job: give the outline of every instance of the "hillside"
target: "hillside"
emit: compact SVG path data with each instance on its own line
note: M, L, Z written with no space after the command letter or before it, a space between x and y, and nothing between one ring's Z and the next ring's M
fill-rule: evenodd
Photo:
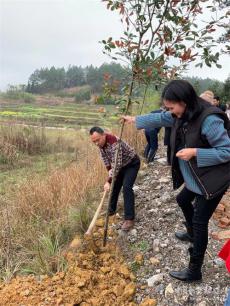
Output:
M91 102L90 104L86 102L76 103L73 98L67 97L63 97L63 98L50 95L36 95L34 103L28 103L18 100L9 100L1 98L0 101L0 123L4 123L24 124L38 126L60 127L65 128L82 128L94 125L110 126L117 122L117 118L115 116L116 110L115 106L109 105L96 105Z

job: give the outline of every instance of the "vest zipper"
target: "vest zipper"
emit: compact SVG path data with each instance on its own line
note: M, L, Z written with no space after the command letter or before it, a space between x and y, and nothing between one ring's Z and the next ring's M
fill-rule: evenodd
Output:
M208 200L210 196L209 195L207 191L197 175L190 162L188 161L190 168L195 176L196 179L204 191L206 195L206 197Z
M197 182L201 187L204 191L206 195L206 198L209 199L210 197L210 196L207 191L203 184L202 183L200 179L193 168L191 163L192 162L188 161L189 167L194 175ZM187 148L185 138L185 129L183 128L182 127L184 135L184 140L185 148Z

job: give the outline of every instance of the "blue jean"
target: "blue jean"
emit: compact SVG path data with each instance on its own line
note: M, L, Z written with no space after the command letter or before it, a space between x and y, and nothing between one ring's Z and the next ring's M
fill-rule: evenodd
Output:
M149 145L149 149L151 149L155 151L157 151L158 147L158 134L160 130L160 128L155 128L151 130L145 130L145 134L146 138L148 144L146 145Z
M147 162L152 162L154 159L156 152L158 148L158 134L160 130L160 128L155 128L151 130L145 130L145 134L147 142L147 144L145 148L144 155L147 160Z

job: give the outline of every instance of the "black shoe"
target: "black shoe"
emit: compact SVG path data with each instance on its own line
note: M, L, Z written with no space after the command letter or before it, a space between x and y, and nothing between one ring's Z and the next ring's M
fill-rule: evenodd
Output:
M202 274L200 270L194 271L192 271L188 268L186 268L180 271L175 271L169 272L169 275L172 277L182 281L189 282L201 281L202 279Z
M186 232L178 231L180 232L175 232L175 234L176 238L177 238L182 241L193 242L193 237Z
M173 271L169 273L170 276L177 279L182 281L189 282L201 281L202 279L201 267L202 267L204 257L202 256L190 256L190 258L189 267L184 269L180 271Z
M156 150L154 150L150 149L150 150L147 157L147 161L148 163L153 162L156 154Z

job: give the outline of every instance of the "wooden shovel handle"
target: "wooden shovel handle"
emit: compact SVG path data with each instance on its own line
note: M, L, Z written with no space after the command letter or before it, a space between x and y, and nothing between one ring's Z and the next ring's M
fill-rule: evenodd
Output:
M104 191L104 193L100 203L91 222L86 233L84 234L86 235L90 235L94 227L99 214L103 205L107 192L108 191Z

